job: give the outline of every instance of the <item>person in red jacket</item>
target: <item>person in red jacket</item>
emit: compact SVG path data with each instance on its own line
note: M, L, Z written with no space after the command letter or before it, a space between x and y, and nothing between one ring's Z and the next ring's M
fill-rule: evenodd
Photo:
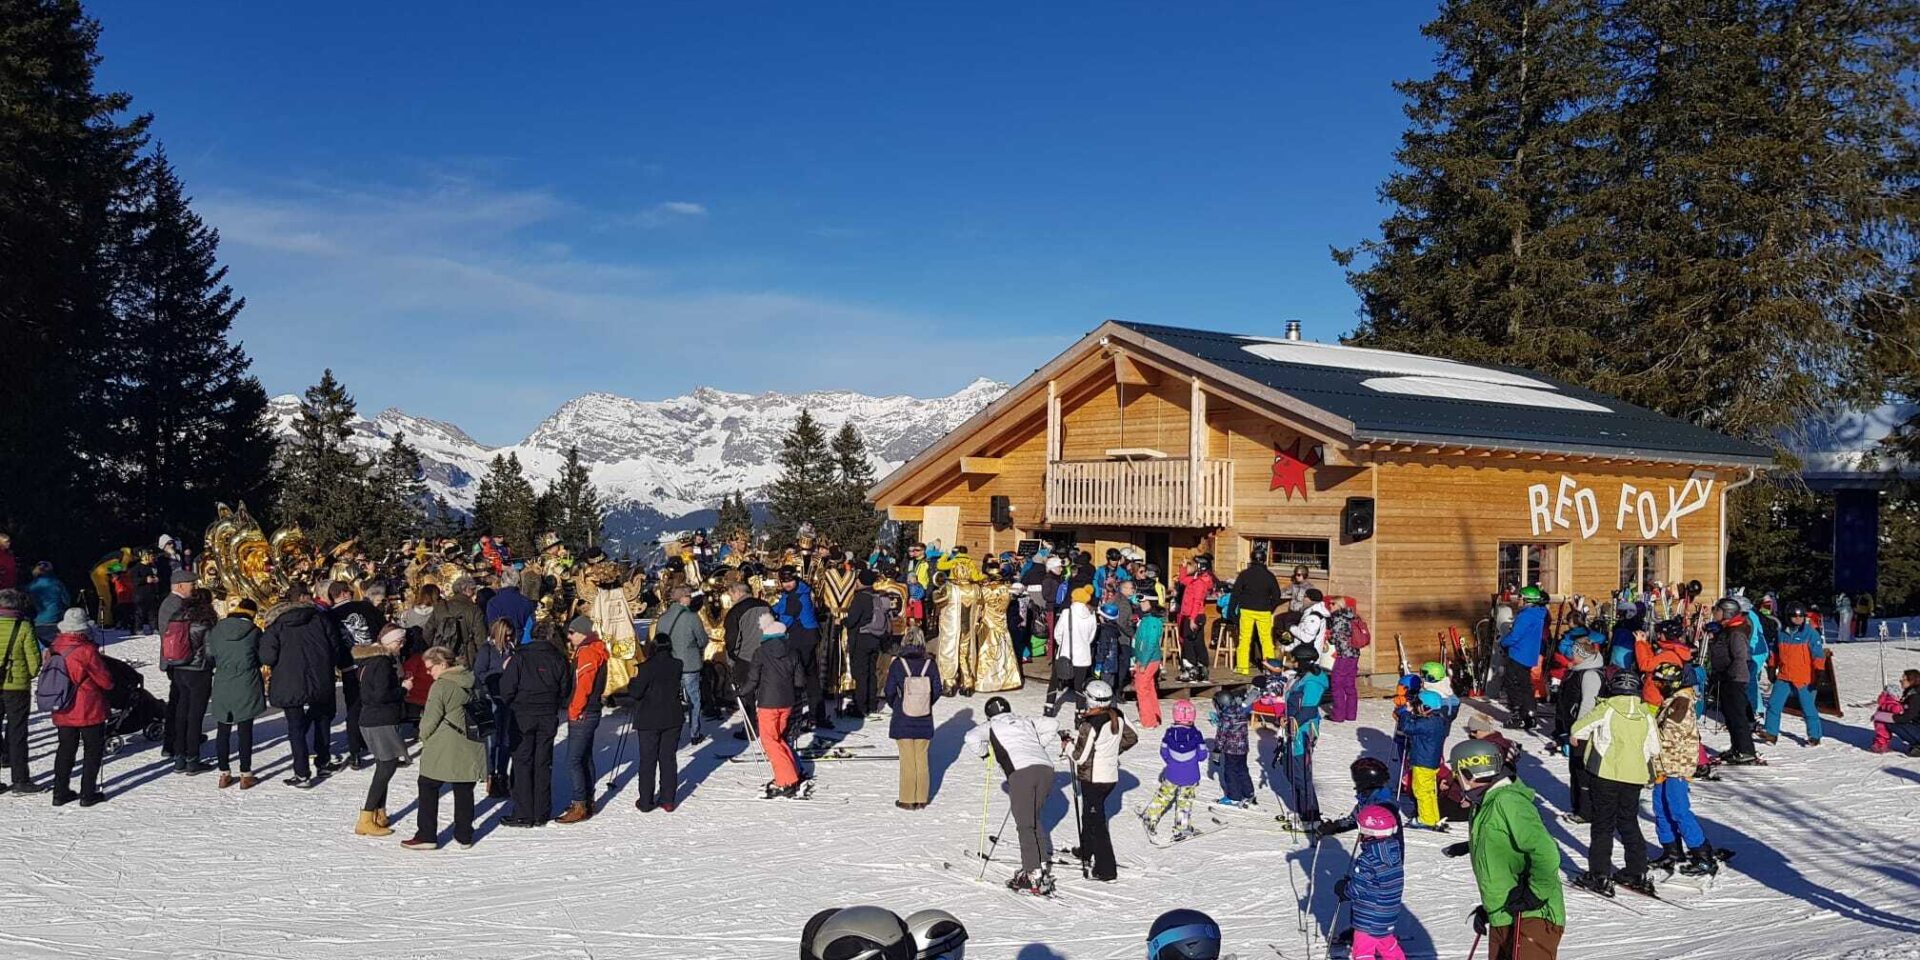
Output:
M1654 637L1649 638L1645 631L1635 631L1635 667L1643 678L1642 700L1656 708L1664 703L1665 693L1653 676L1657 668L1666 663L1672 663L1684 670L1690 667L1695 659L1695 650L1687 644L1684 624L1675 618L1657 623Z
M50 654L61 657L74 694L67 707L51 714L57 733L52 804L59 807L77 799L70 789L71 775L78 747L85 746L80 793L76 796L82 807L90 807L108 798L98 790L98 776L102 760L107 709L106 692L114 688L113 680L91 635L88 617L82 608L70 608L60 620Z
M0 533L0 589L13 589L19 586L18 565L17 560L11 548L11 539L8 534Z
M566 704L567 726L567 754L572 790L570 807L554 821L560 824L578 823L590 818L593 812L593 790L596 777L593 762L594 743L603 710L603 698L609 657L608 648L595 632L590 618L583 615L574 618L567 627L569 643L574 655L574 675L571 695Z

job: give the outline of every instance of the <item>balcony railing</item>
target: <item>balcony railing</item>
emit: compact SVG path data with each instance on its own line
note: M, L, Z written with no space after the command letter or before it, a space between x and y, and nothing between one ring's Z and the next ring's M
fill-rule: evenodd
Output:
M1220 527L1232 524L1233 461L1206 459L1197 463L1187 459L1154 459L1144 460L1058 461L1048 464L1046 518L1049 524L1100 524L1159 527Z

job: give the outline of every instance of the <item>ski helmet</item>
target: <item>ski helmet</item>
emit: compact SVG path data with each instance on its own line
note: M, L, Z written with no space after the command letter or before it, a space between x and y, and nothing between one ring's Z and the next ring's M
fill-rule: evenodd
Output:
M1525 603L1531 605L1545 605L1548 601L1548 595L1538 586L1529 585L1521 589L1519 593L1521 600Z
M1387 784L1390 774L1385 762L1373 757L1360 757L1350 767L1350 774L1357 792L1368 792L1379 789Z
M1504 761L1498 747L1488 740L1466 739L1455 745L1449 753L1448 764L1454 774L1472 780L1488 779L1500 775L1504 766Z
M1290 658L1296 662L1302 664L1316 663L1319 658L1318 652L1312 644L1303 642L1294 646L1289 653Z
M962 923L950 913L937 909L925 909L910 915L905 921L916 948L914 960L964 960L964 945L968 938L968 932Z
M1660 664L1653 670L1652 675L1657 684L1663 689L1670 691L1691 686L1691 680L1686 669L1676 663L1669 662Z
M915 943L904 921L890 911L874 906L854 906L840 909L824 916L818 913L808 925L813 930L803 944L807 960L914 960Z
M1806 617L1808 614L1808 608L1805 603L1797 601L1793 601L1786 604L1783 609L1782 619L1790 620L1796 617Z
M1087 683L1084 692L1090 707L1103 707L1110 704L1114 696L1114 691L1111 685L1103 680L1096 679Z
M1241 699L1239 694L1228 690L1222 690L1213 696L1213 702L1216 710L1223 713L1237 708L1240 704Z
M1642 678L1638 673L1628 670L1618 670L1606 679L1603 690L1605 696L1629 696L1640 697L1642 692Z
M1004 697L994 696L986 702L983 709L985 716L990 719L1012 711L1009 703Z
M1354 816L1356 826L1361 836L1369 838L1380 838L1393 836L1399 829L1398 819L1385 805L1373 804L1360 809Z
M1714 609L1717 614L1729 618L1739 615L1742 611L1740 603L1734 597L1723 597L1715 603Z
M1676 618L1660 621L1656 626L1656 634L1661 641L1668 642L1680 642L1684 640L1686 631L1685 624Z
M1222 937L1219 925L1209 916L1196 910L1176 909L1163 914L1154 921L1149 930L1147 941L1147 960L1216 960L1220 955Z
M1418 701L1421 706L1428 710L1438 710L1444 708L1444 699L1438 692L1431 690L1422 690L1419 695Z
M1197 720L1197 710L1192 701L1183 699L1174 701L1172 709L1172 716L1175 724L1192 725Z
M1421 666L1420 674L1423 679L1430 682L1439 682L1445 678L1446 672L1444 665L1437 661L1428 661Z

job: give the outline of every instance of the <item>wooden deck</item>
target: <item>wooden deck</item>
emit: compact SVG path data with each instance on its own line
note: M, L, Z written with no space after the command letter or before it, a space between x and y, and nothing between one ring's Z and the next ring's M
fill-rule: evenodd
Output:
M1208 697L1224 689L1243 689L1251 683L1252 676L1214 668L1208 680L1203 682L1186 682L1170 677L1163 671L1159 676L1158 689L1162 698L1193 699ZM1030 681L1036 682L1043 686L1051 680L1051 662L1037 659L1022 665L1022 673ZM1123 700L1132 687L1129 682L1119 692Z

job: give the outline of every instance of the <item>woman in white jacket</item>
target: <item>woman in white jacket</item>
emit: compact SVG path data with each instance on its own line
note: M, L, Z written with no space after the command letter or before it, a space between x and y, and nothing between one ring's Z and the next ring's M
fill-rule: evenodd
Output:
M1070 594L1071 603L1065 612L1057 618L1053 633L1056 655L1047 696L1046 714L1051 717L1057 713L1063 691L1077 695L1086 683L1093 663L1093 649L1098 627L1097 618L1091 606L1093 588L1084 585Z
M1090 879L1113 882L1117 876L1117 867L1109 831L1106 805L1118 781L1120 754L1136 745L1139 736L1119 708L1111 703L1115 692L1104 680L1094 680L1086 686L1087 711L1078 719L1071 756L1081 796L1080 845L1076 853L1085 865Z

